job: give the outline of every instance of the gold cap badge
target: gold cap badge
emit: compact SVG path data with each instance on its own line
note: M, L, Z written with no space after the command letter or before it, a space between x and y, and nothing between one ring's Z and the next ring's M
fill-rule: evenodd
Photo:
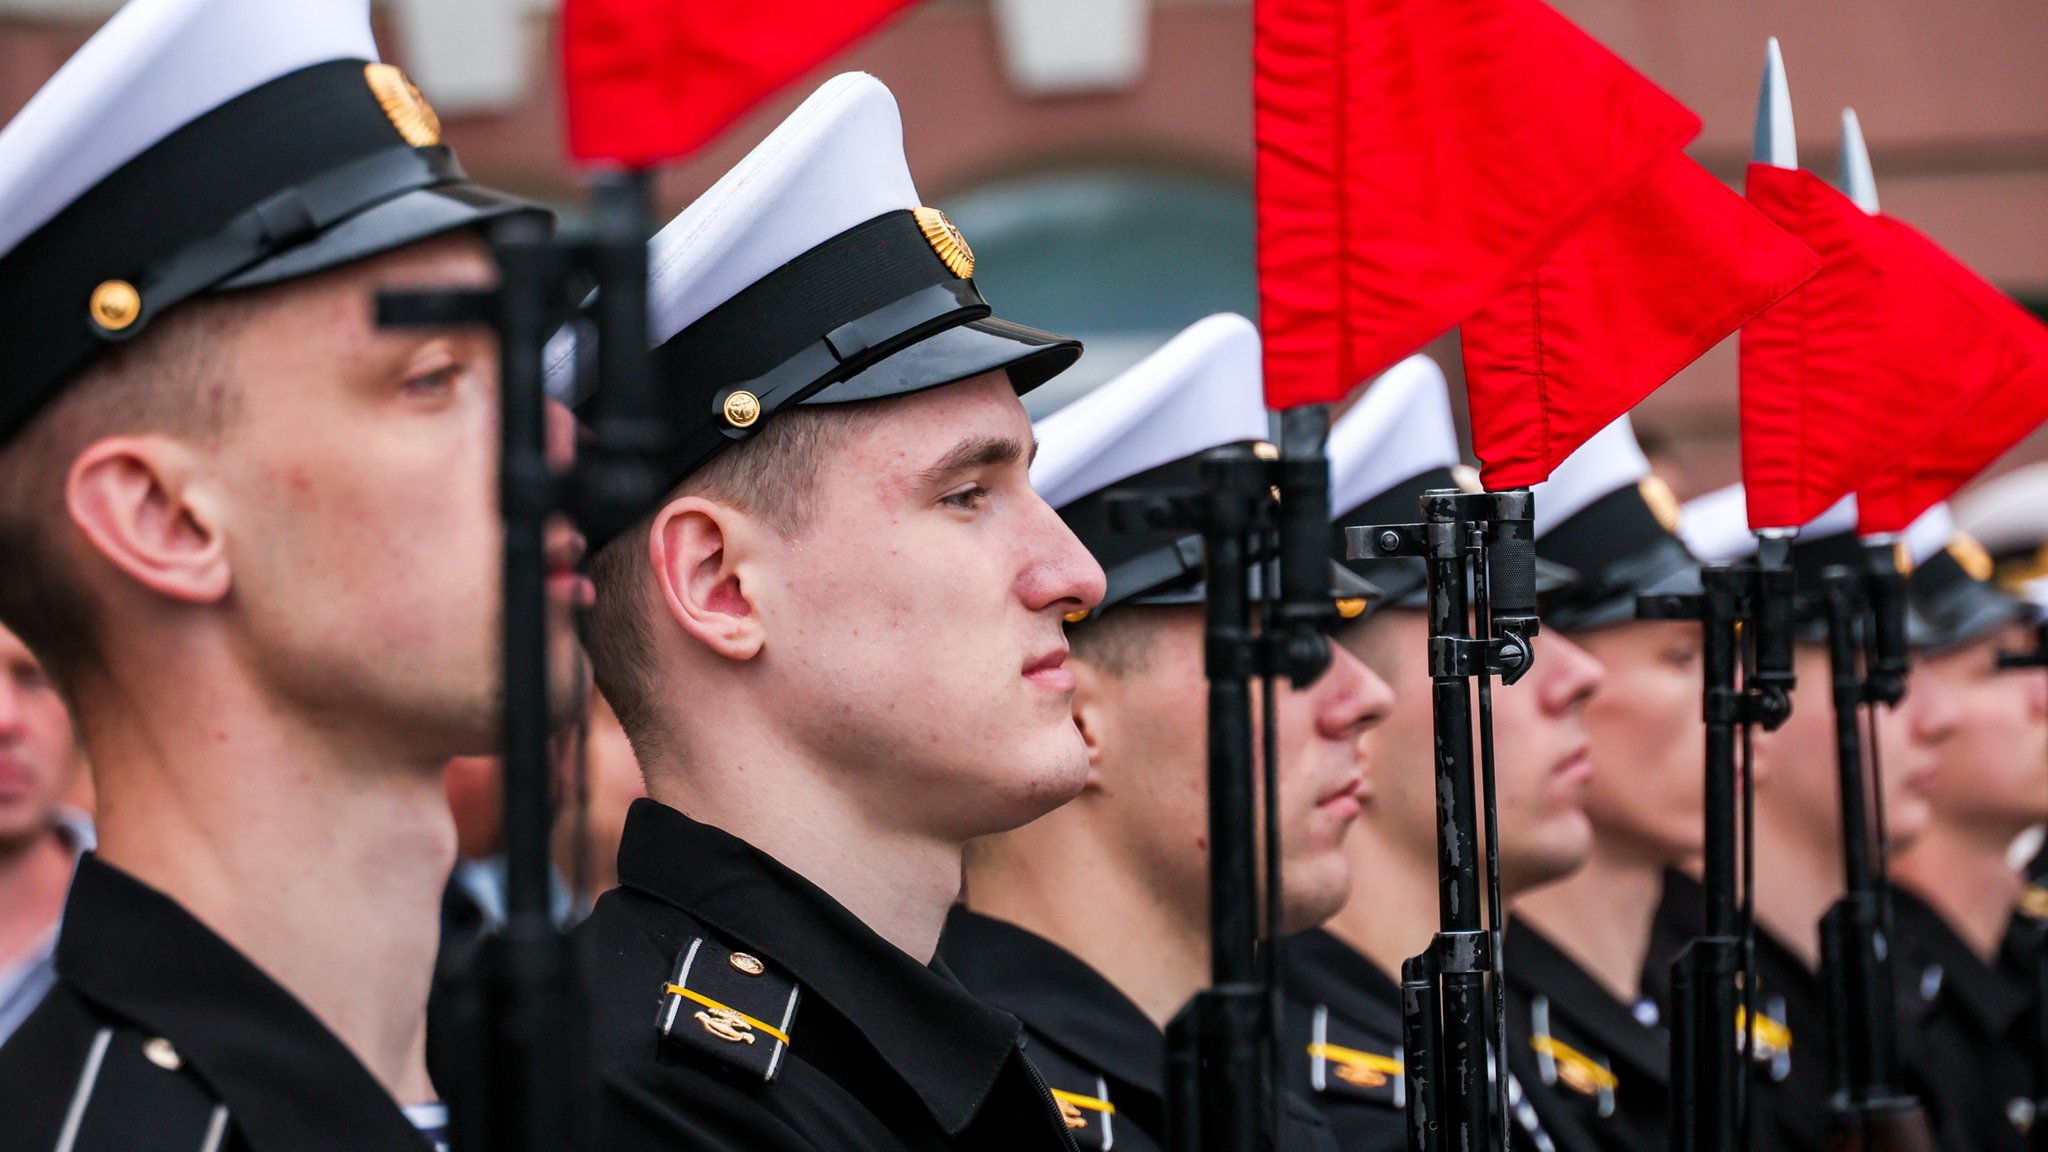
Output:
M1657 522L1666 532L1675 533L1679 530L1681 515L1681 505L1666 481L1661 476L1647 475L1638 482L1639 494Z
M975 267L975 257L964 236L943 211L933 208L921 206L913 210L913 215L924 237L952 273L958 278L965 279L972 277Z
M1946 545L1947 554L1973 579L1982 583L1991 580L1995 567L1993 559L1985 548L1972 536L1965 532L1957 531Z
M736 390L726 397L722 405L723 416L730 426L737 428L746 428L754 424L761 416L761 407L758 399L753 393L743 390Z
M106 331L120 332L133 325L140 316L142 305L140 294L133 285L124 280L112 279L103 282L96 287L89 298L89 313L92 320Z
M365 80L372 93L402 139L414 148L440 144L442 137L441 126L437 115L421 93L400 68L386 63L370 63L365 68Z

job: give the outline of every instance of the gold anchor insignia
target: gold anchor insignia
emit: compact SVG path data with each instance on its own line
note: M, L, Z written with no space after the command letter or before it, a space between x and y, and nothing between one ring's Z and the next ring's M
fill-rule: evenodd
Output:
M951 272L958 278L967 279L972 277L975 267L975 257L963 234L944 212L934 208L920 206L913 210L913 216L924 237Z
M1596 1095L1599 1090L1599 1085L1591 1071L1585 1065L1572 1061L1558 1061L1557 1066L1558 1076L1567 1086L1584 1095Z
M1388 1076L1380 1071L1361 1063L1353 1062L1336 1062L1334 1068L1338 1077L1346 1082L1358 1087L1368 1089L1380 1088L1388 1084Z
M1069 1130L1082 1129L1087 1127L1087 1120L1081 1109L1075 1104L1067 1099L1055 1099L1066 1126Z
M722 405L723 415L727 422L735 428L746 428L755 423L761 415L761 407L758 399L753 393L743 390L737 390L727 396Z
M372 63L365 66L365 81L389 120L405 142L414 147L432 146L441 143L441 126L435 111L401 69L387 63Z
M756 1040L752 1024L741 1014L729 1008L717 1007L698 1011L694 1016L708 1033L730 1042L742 1042L752 1045Z

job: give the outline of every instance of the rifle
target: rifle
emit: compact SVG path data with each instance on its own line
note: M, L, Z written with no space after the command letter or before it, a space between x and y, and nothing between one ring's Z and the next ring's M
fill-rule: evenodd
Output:
M1889 952L1890 906L1885 877L1886 842L1877 748L1873 738L1871 771L1865 772L1861 723L1864 706L1895 706L1905 692L1905 594L1890 541L1875 541L1866 547L1866 562L1857 569L1834 564L1822 572L1820 591L1827 629L1839 775L1845 894L1822 919L1822 978L1828 994L1833 1089L1829 1149L1915 1152L1935 1146L1921 1103L1900 1084L1895 1011L1895 986Z
M1511 685L1532 667L1536 617L1532 493L1527 488L1478 493L1434 489L1420 497L1423 523L1346 527L1350 558L1422 557L1428 566L1428 609L1437 771L1440 929L1427 951L1404 962L1402 974L1410 1152L1459 1152L1507 1142L1508 1080L1504 1070L1489 1087L1489 1048L1504 1060L1507 1052L1500 941L1504 910L1500 904L1491 699L1492 677ZM1486 905L1482 915L1478 834L1482 815L1487 829L1484 874ZM1477 679L1478 759L1475 770L1473 691Z
M1262 953L1258 916L1257 840L1254 833L1251 679L1261 679L1270 717L1278 677L1305 688L1328 668L1332 655L1327 634L1334 612L1328 586L1327 408L1310 406L1283 412L1281 458L1244 446L1215 449L1199 461L1200 490L1170 495L1115 494L1110 497L1112 523L1120 530L1198 530L1203 541L1205 597L1205 666L1208 688L1211 982L1169 1023L1164 1144L1178 1152L1248 1152L1277 1146L1279 1133L1277 952L1281 901L1274 742L1270 718L1265 732L1266 928ZM1253 587L1278 591L1262 597L1263 610L1254 612Z
M646 174L632 171L598 178L591 233L583 239L558 238L540 220L516 216L492 225L485 234L501 278L494 289L386 291L376 301L377 323L389 327L478 325L493 329L499 341L501 404L500 506L505 523L503 581L502 722L507 860L506 923L501 935L487 941L466 981L483 1008L482 1035L472 1038L484 1067L469 1097L451 1096L450 1138L458 1152L571 1152L591 1146L583 1026L573 954L551 912L549 894L553 808L549 751L551 708L545 533L549 517L566 511L597 531L615 530L658 492L658 473L647 461L666 436L654 402L646 327L646 239L651 231ZM597 368L608 397L592 444L574 471L560 474L547 461L543 348L591 288L600 294L584 330L598 345Z
M1755 1046L1750 1020L1754 1019L1751 835L1751 728L1777 729L1790 716L1794 683L1791 626L1794 584L1786 537L1763 539L1756 562L1703 567L1700 594L1639 597L1638 619L1693 619L1702 623L1705 759L1703 888L1705 899L1701 930L1672 964L1672 1152L1733 1152L1750 1146L1748 1098Z

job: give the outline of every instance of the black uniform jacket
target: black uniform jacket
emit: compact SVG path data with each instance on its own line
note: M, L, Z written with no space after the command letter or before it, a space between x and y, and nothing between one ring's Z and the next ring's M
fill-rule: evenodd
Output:
M220 1148L256 1152L425 1152L429 1144L351 1051L293 996L227 943L163 894L88 853L78 864L56 953L58 983L0 1052L0 1152L212 1152Z
M1917 1035L1919 1063L1942 1072L1926 1079L1929 1112L1941 1116L1958 1152L2024 1152L2028 1145L2023 1129L2014 1123L2030 1124L2034 1057L2029 1039L2033 993L2029 978L2014 967L1984 962L1935 910L1902 886L1892 888L1895 948L1908 985L1925 1005Z
M1287 1082L1309 1093L1332 1123L1344 1152L1403 1152L1407 1147L1407 1100L1399 985L1366 957L1332 935L1317 929L1287 939L1281 955L1286 1015L1283 1049ZM1511 1147L1529 1152L1583 1152L1596 1146L1565 1108L1521 1090L1535 1073L1534 1063L1510 1048Z
M1668 1146L1669 1106L1669 1039L1654 1015L1648 1024L1535 928L1512 919L1507 933L1505 957L1510 1008L1510 1043L1528 1049L1538 1068L1530 1093L1555 1096L1602 1146L1615 1152L1650 1152Z
M604 896L577 933L590 999L599 1076L598 1147L613 1150L805 1152L1064 1150L1073 1146L1051 1093L1024 1059L1018 1020L973 998L943 967L923 965L885 940L812 883L742 841L647 799L629 812L619 855L619 888Z
M1165 1039L1160 1029L1120 991L1071 952L1020 927L956 907L942 943L940 957L975 995L1020 1017L1027 1031L1027 1056L1051 1086L1080 1148L1154 1152L1163 1147ZM1318 1110L1296 1092L1284 1097L1280 1147L1288 1152L1337 1152L1336 1138Z
M1760 927L1755 933L1756 1009L1763 1021L1755 1047L1756 1146L1759 1152L1820 1152L1828 1130L1830 1081L1825 994L1818 977L1791 951ZM1670 964L1701 931L1704 915L1704 892L1698 880L1674 869L1667 872L1644 974L1644 985L1656 999L1665 1020L1672 1019Z
M1083 1149L1157 1152L1163 1146L1165 1042L1161 1031L1135 1004L1077 956L1020 927L956 907L950 918L938 953L943 963L979 998L1018 1017L1026 1027L1027 1056L1056 1095L1076 1142Z

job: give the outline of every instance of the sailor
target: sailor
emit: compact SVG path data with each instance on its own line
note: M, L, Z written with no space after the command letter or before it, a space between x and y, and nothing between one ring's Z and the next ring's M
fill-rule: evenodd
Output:
M0 611L64 689L100 796L99 848L79 863L56 952L57 984L0 1053L0 1149L424 1149L444 1121L425 1064L425 1003L434 965L438 904L455 843L439 772L450 755L489 750L497 722L497 585L497 349L476 332L378 330L374 293L413 284L487 284L495 274L476 226L532 207L466 182L430 108L398 69L378 61L367 0L133 0L100 29L0 132L0 342L9 357L0 410ZM562 581L558 616L566 626L574 581ZM568 667L574 642L564 627L556 656ZM557 538L558 564L572 565L574 543Z
M1225 445L1263 445L1269 427L1260 384L1260 340L1253 324L1238 315L1217 315L1198 322L1130 370L1039 423L1034 484L1106 568L1108 589L1100 606L1068 629L1077 686L1072 712L1089 754L1088 782L1078 799L1022 828L976 841L968 853L965 903L949 921L940 956L974 993L1024 1020L1030 1057L1057 1097L1081 1148L1144 1151L1162 1148L1164 1027L1211 978L1203 557L1199 536L1119 532L1108 514L1109 493L1193 487L1199 454ZM1284 923L1293 931L1313 927L1342 905L1352 879L1340 844L1357 811L1359 737L1392 703L1386 684L1339 646L1329 669L1305 690L1282 684L1271 723L1277 725ZM1295 1094L1283 1101L1285 1129L1276 1146L1293 1151L1338 1147L1314 1107ZM1363 618L1371 588L1335 564L1331 584L1347 629Z
M1361 817L1345 842L1352 873L1360 879L1343 908L1324 927L1289 939L1282 953L1288 1004L1283 1058L1286 1080L1305 1089L1329 1116L1345 1149L1369 1152L1408 1146L1399 977L1402 961L1426 950L1439 926L1437 812L1423 561L1406 559L1351 561L1353 569L1386 591L1386 606L1338 639L1392 685L1396 698L1386 721L1365 735ZM1569 874L1583 863L1590 834L1583 806L1590 767L1582 716L1602 677L1599 665L1569 640L1544 634L1531 672L1515 686L1494 689L1501 886L1511 900ZM1414 356L1381 377L1334 427L1330 438L1331 502L1337 526L1415 522L1424 490L1458 487L1463 474L1446 384L1435 362ZM1510 1133L1516 1146L1544 1151L1592 1147L1566 1108L1524 1095L1539 1073L1527 1051L1510 1050L1507 1060L1513 1102ZM1538 586L1549 591L1562 582L1556 566L1543 565Z
M1637 621L1638 594L1698 592L1698 564L1675 534L1680 505L1646 460L1625 415L1589 440L1535 488L1537 555L1578 572L1577 582L1544 598L1541 607L1546 642L1567 635L1606 667L1609 687L1590 700L1584 718L1593 770L1586 793L1593 838L1585 867L1559 882L1526 894L1516 903L1505 946L1513 1043L1526 1043L1536 1055L1541 1085L1567 1103L1604 1149L1635 1152L1664 1147L1669 1139L1670 1035L1640 979L1665 872L1702 852L1704 743L1700 717L1702 631L1695 621Z
M1801 595L1795 651L1796 690L1792 715L1780 729L1757 741L1755 769L1755 989L1758 1137L1761 1147L1789 1152L1817 1152L1825 1142L1831 1113L1826 991L1820 976L1821 918L1843 894L1843 855L1835 722L1827 690L1831 672L1817 596L1808 595L1828 566L1862 564L1863 544L1856 534L1853 496L1828 509L1801 530L1792 547L1792 563ZM1898 708L1877 708L1875 734L1882 748L1883 800L1892 849L1904 852L1929 824L1927 789L1940 746L1954 731L1954 714L1938 684L1915 680ZM1680 535L1704 564L1730 563L1754 553L1756 539L1746 522L1744 489L1738 484L1694 499L1682 509ZM1668 873L1643 978L1668 1014L1671 962L1700 929L1703 895L1697 878L1685 872ZM1900 1046L1906 1089L1929 1105L1925 1071L1908 1044ZM1911 1021L1901 1017L1901 1035L1911 1035Z
M943 213L922 205L906 165L896 101L877 79L852 73L830 80L650 243L650 308L659 388L677 428L660 500L593 554L597 596L587 631L594 673L642 764L650 797L632 807L619 851L618 883L581 927L601 1086L597 1146L612 1149L850 1150L1070 1148L1067 1125L1043 1081L1025 1060L1018 1020L972 996L932 957L959 885L965 843L1027 822L1073 797L1087 781L1087 752L1073 722L1064 620L1102 598L1102 570L1030 484L1031 425L1017 397L1065 369L1080 355L1075 342L993 318L975 286L972 249Z
M1925 626L1920 632L1912 692L1938 688L1956 712L1954 734L1942 744L1926 790L1931 819L1911 847L1892 858L1893 937L1908 989L1925 1004L1917 1040L1942 1075L1931 1079L1929 1108L1948 1118L1967 1150L2024 1152L2034 1119L2036 1047L2030 1034L2037 965L2007 947L2025 892L2025 877L2008 855L2027 830L2048 821L2048 686L2037 669L2000 670L1998 653L2030 649L2034 639L2029 607L1987 581L1992 560L1971 536L1956 529L1946 506L1937 506L1906 532L1915 563L1909 576L1913 609Z

